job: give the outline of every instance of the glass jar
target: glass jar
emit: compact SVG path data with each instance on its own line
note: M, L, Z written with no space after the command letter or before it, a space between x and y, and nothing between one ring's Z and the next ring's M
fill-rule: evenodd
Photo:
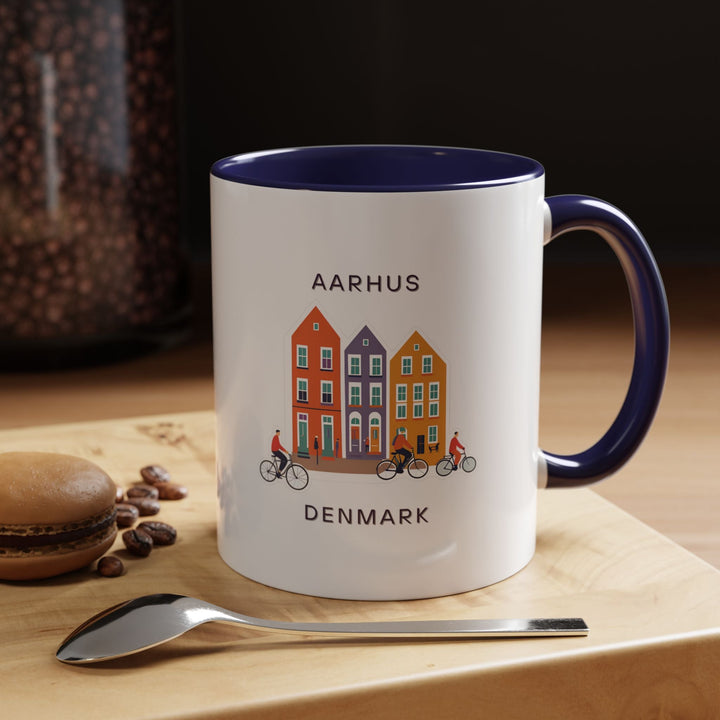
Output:
M179 232L179 171L173 15L173 4L160 0L21 0L0 3L0 369L38 369L111 361L177 341L188 328L189 300L186 257Z

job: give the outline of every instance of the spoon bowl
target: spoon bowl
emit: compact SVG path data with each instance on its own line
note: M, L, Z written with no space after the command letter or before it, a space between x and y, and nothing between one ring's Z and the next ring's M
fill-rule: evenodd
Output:
M56 658L64 663L77 664L92 663L121 657L146 650L173 639L193 628L208 622L230 623L268 632L340 638L413 638L417 639L458 638L580 636L589 634L588 626L579 618L504 619L335 623L300 623L262 619L234 612L198 599L176 594L153 594L136 598L111 607L92 617L73 631L61 644L56 653Z

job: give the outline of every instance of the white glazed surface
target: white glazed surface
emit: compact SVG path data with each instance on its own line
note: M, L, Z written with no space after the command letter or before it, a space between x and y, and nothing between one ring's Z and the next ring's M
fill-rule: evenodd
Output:
M510 576L526 565L534 554L538 455L538 426L542 261L544 230L543 178L498 187L434 192L367 193L290 190L246 185L211 177L215 380L217 417L218 547L223 560L241 574L274 587L319 596L364 600L408 599L452 594L486 586ZM441 478L432 464L426 476L416 480L406 473L386 482L375 475L314 471L315 460L292 457L310 470L307 489L294 491L282 479L268 484L259 476L259 463L270 454L270 440L279 427L283 446L291 450L293 434L292 333L316 306L341 338L341 358L347 345L366 324L387 350L387 361L418 330L447 364L446 449L454 430L478 464L473 473L458 471ZM366 291L365 277L417 275L418 291ZM338 523L338 508L376 510L376 525ZM336 273L343 281L345 292L311 287L320 272L327 287ZM348 290L347 276L363 277L363 292ZM400 508L411 509L413 522L398 523ZM318 518L306 520L306 505L318 509ZM386 431L391 438L398 423L390 418ZM395 523L379 521L387 508Z

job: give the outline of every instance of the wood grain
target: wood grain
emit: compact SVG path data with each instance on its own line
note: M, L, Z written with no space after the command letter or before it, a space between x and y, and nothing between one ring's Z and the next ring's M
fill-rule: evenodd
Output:
M191 492L186 500L164 503L159 518L179 528L179 540L175 546L155 549L147 559L134 558L119 549L128 571L118 579L99 578L90 568L45 581L0 584L0 695L7 717L72 718L345 718L572 717L597 718L664 717L714 718L720 703L720 573L590 490L546 491L540 494L537 554L527 569L492 587L456 596L421 601L380 603L327 600L278 591L247 580L226 567L217 554L215 542L214 415L207 411L1 431L0 449L31 449L81 454L100 464L123 486L138 481L140 466L162 463ZM152 591L190 594L253 615L296 620L361 620L534 616L583 616L592 630L588 638L446 642L382 642L313 641L210 625L146 653L95 666L66 666L53 659L57 644L74 627L104 607Z

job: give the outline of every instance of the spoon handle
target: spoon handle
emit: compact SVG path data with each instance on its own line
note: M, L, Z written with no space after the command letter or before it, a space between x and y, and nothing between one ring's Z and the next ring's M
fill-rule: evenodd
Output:
M581 618L490 619L425 621L362 622L350 623L290 623L266 620L244 616L244 624L272 632L333 637L394 638L453 638L466 637L471 638L494 637L583 636L588 634L589 628Z

